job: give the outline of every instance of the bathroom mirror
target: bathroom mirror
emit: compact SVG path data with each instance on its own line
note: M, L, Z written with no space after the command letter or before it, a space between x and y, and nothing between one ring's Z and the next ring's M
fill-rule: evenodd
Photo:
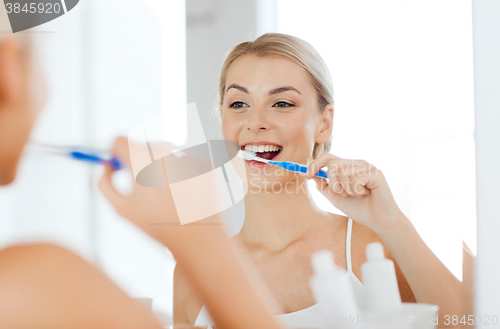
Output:
M363 159L383 170L399 206L411 221L425 242L456 277L464 282L463 302L464 314L473 314L473 260L477 252L474 117L474 87L472 23L472 4L470 0L376 1L319 0L306 2L298 0L240 1L237 5L230 1L214 0L211 6L197 0L187 0L187 72L188 102L194 101L201 110L204 123L215 136L220 136L220 124L212 115L217 101L218 77L225 54L238 43L253 39L265 32L286 33L306 40L317 49L329 67L333 79L335 108L332 153L347 159ZM320 207L334 213L343 214L315 192L314 197ZM231 223L235 232L241 227L240 223ZM237 23L227 17L238 17Z

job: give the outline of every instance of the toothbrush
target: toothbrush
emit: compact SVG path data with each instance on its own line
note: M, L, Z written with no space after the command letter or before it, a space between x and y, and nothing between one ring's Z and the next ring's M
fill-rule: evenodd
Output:
M29 145L43 151L65 156L78 160L98 164L110 164L115 170L119 170L124 167L121 161L108 152L103 150L85 147L71 146L58 146L39 143L30 143Z
M274 161L265 159L258 157L253 152L242 150L237 155L244 159L251 161L251 160L264 163L268 163L282 168L289 171L295 172L306 173L308 168L307 166L292 162L282 161ZM319 170L315 176L327 179L327 172L323 170Z

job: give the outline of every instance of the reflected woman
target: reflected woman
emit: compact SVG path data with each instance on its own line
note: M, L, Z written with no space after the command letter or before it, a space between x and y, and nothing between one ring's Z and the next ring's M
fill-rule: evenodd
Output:
M460 282L431 251L395 202L383 173L367 161L342 159L330 153L334 109L332 81L327 66L313 47L305 41L289 35L270 33L261 36L254 41L239 44L228 55L221 70L219 90L220 98L220 114L224 139L237 142L241 148L256 152L257 156L280 161L291 161L310 165L307 175L287 172L277 167L253 161L246 161L249 189L245 199L245 219L242 229L234 238L246 247L268 288L281 307L280 318L291 327L296 326L305 319L313 321L321 316L308 282L313 274L310 259L315 250L327 249L332 252L337 265L346 269L355 293L359 301L363 292L361 264L366 261L365 246L372 242L380 242L384 247L386 257L394 261L402 301L439 304L441 316L460 314ZM188 323L197 326L209 326L212 322L202 302L186 280L182 267L177 266L174 273L174 324ZM348 217L325 212L315 205L307 184L309 179L314 179L320 192ZM312 176L322 167L328 171L328 181Z

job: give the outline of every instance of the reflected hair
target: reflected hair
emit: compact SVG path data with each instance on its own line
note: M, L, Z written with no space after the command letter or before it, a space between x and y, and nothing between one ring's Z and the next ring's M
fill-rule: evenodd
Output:
M224 62L221 70L219 86L219 107L223 105L225 94L225 87L228 73L233 64L242 57L248 55L252 55L260 57L281 57L291 60L305 69L310 77L310 80L317 93L317 102L320 113L322 113L328 104L334 104L333 97L333 85L331 76L328 67L314 47L307 42L299 38L290 35L278 33L266 33L254 40L241 43L232 49L227 56ZM312 158L315 159L322 153L331 149L332 136L327 142L320 144L316 143L313 150Z

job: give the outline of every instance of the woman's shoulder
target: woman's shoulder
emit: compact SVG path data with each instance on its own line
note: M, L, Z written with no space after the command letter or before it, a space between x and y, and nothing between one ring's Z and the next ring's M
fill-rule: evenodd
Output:
M336 230L341 230L342 228L346 229L348 224L349 219L347 216L328 212L324 215L325 221L329 227L331 227Z
M354 245L361 247L366 247L366 245L372 242L379 242L385 246L383 241L378 234L371 229L364 225L360 224L353 220L352 221L352 240Z

